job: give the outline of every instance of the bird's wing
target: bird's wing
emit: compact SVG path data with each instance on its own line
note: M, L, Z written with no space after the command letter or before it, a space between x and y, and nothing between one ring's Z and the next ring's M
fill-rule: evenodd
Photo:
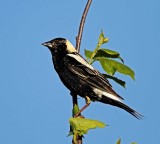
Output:
M80 78L82 79L95 88L111 94L121 99L124 99L120 96L113 90L111 85L107 79L103 77L103 76L100 72L95 69L89 64L88 64L86 60L84 60L78 53L74 53L72 54L67 54L63 60L64 60L64 63L67 69L71 71L71 72L75 74Z

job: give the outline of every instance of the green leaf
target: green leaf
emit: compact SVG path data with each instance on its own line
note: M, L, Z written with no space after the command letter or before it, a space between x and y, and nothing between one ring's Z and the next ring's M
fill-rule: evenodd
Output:
M83 118L78 117L76 118L70 118L69 122L71 126L73 131L78 131L78 133L81 137L84 133L85 135L88 131L88 130L96 128L96 127L103 128L107 125L102 122L95 120Z
M101 34L99 35L98 46L99 47L103 44L108 42L110 40L108 38L104 36L104 33L101 29Z
M105 37L103 31L101 31L101 35L100 33L98 43L96 47L92 53L90 57L90 62L88 63L92 64L94 60L93 59L93 58L97 52L100 48L101 45L108 42L109 40L109 39Z
M94 58L98 57L102 57L113 58L118 58L124 63L123 59L121 58L119 53L115 51L107 49L101 48L100 48L95 55Z
M78 105L74 105L73 109L72 110L72 116L75 117L73 116L79 112L79 108Z
M110 75L114 75L116 71L117 72L130 76L134 81L135 77L135 74L133 70L127 66L121 63L114 60L103 57L97 57L96 60L98 60L101 64L104 70Z
M117 144L121 144L121 140L120 137L116 143ZM131 144L138 144L136 142L132 142Z
M76 117L78 118L70 118L69 121L70 124L73 132L73 139L76 144L76 137L77 135L81 136L88 133L88 130L93 129L98 127L100 128L104 128L106 125L102 122L95 120L82 118Z
M121 144L121 140L120 137L116 143L117 144Z
M87 50L85 48L85 55L87 59L91 59L91 58L93 51Z
M114 80L115 82L119 84L125 88L126 84L125 81L119 79L113 76L106 74L102 74L105 78Z
M118 58L124 63L123 59L121 58L119 53L118 52L107 49L103 49L101 48L99 49L98 49L93 58L94 59L97 57L103 57L114 58ZM85 48L85 55L87 59L91 59L91 57L93 53L93 51L87 50Z

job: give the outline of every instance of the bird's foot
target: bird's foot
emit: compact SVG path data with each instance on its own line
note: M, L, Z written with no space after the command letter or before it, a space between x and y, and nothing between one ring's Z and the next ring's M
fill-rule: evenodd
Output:
M87 96L85 98L86 104L88 104L88 106L91 102L90 98Z
M91 101L89 97L87 96L85 97L86 103L86 105L82 107L78 113L75 113L77 114L73 117L77 117L80 116L81 112L83 111L90 105Z

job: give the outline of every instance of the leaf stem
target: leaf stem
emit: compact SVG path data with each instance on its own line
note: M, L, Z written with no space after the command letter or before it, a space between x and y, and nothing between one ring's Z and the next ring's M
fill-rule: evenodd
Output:
M95 55L99 49L100 48L99 43L98 43L91 56L89 63L90 65L95 61L93 59Z

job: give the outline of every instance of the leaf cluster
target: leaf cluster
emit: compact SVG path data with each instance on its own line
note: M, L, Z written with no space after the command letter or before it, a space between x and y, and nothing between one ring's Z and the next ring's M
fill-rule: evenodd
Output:
M105 44L109 42L109 40L106 36L105 38L103 31L101 31L96 48L92 51L88 50L85 49L85 54L86 58L89 63L89 64L93 64L96 60L97 61L99 62L106 73L102 75L106 78L114 80L117 83L124 87L125 87L126 82L114 76L115 73L118 72L122 74L130 76L134 81L135 77L135 74L133 70L129 67L124 64L124 61L118 52L105 48L101 47ZM98 128L96 127L103 128L107 125L102 122L96 120L79 117L73 117L79 112L79 108L78 105L74 105L72 112L73 118L71 118L69 119L70 127L70 131L68 136L71 135L73 135L73 142L76 144L77 142L77 136L83 136L83 135L88 133L88 130ZM116 144L121 144L121 139L119 139ZM133 143L131 144L135 144L137 143Z
M124 64L124 61L118 52L105 48L102 47L102 45L108 43L109 41L109 39L105 37L103 32L102 30L99 36L98 43L96 47L93 51L87 50L85 48L85 54L86 58L90 64L92 64L96 61L98 61L99 62L106 73L105 75L104 73L104 77L114 80L117 83L124 87L125 87L125 81L121 80L113 75L117 72L121 73L122 74L130 76L134 81L135 79L135 74L133 70L129 67Z
M76 114L77 113L79 112L79 108L78 105L74 105L72 112L73 118L71 118L69 119L70 127L70 131L68 136L73 135L73 142L76 144L77 142L77 136L83 136L83 135L88 133L88 130L98 128L96 127L103 128L107 125L105 124L104 123L97 120L89 119L87 119L83 117L74 117Z
M78 142L76 141L77 135L79 136L83 136L83 135L88 133L88 130L98 128L96 127L103 128L106 126L103 122L102 122L95 120L89 119L79 117L75 118L70 118L69 121L71 127L71 131L70 131L69 135L73 135L73 139L74 143Z

